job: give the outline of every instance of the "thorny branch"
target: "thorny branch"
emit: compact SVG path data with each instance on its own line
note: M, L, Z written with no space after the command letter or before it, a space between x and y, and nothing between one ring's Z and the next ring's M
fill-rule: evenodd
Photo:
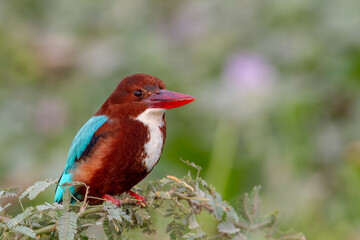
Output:
M27 236L22 232L17 232L14 228L6 227L7 222L16 219L3 214L0 217L0 235L5 233L8 236L14 236L18 239L23 236L21 239L27 239L34 234L39 238L52 236L56 231L60 233L64 225L60 220L63 215L59 216L59 210L75 212L76 216L73 215L75 223L73 236L78 237L85 236L83 230L95 223L104 225L104 231L107 236L120 235L125 228L130 229L135 227L142 228L144 232L152 233L156 230L151 229L151 218L149 214L151 209L165 208L165 212L164 217L172 216L174 220L167 225L166 231L172 239L180 239L186 236L195 239L203 238L207 235L202 231L199 223L197 223L195 216L202 212L206 212L215 217L218 222L218 233L214 236L207 236L208 239L217 238L222 238L226 239L234 237L238 234L244 234L245 237L252 232L258 230L263 230L269 239L273 239L277 220L277 215L275 214L265 218L256 217L260 214L254 214L249 212L250 207L245 200L240 208L244 214L240 218L233 208L229 204L222 200L220 195L216 192L214 188L199 177L200 167L192 163L184 162L198 170L195 180L189 175L182 178L178 178L174 176L168 176L153 183L149 183L149 187L145 190L139 190L147 199L147 205L145 209L138 207L138 200L128 195L123 195L119 200L122 207L118 208L109 204L93 205L89 205L87 200L94 197L88 196L88 186L86 186L86 193L83 202L77 201L72 206L69 201L63 202L63 206L56 204L50 204L40 205L47 210L36 210L37 208L32 207L31 217L26 217L23 222L20 221L16 223L28 229ZM294 239L306 239L302 234L297 234ZM41 222L42 216L47 216L50 221L46 222ZM67 186L76 186L84 183L72 183ZM171 201L175 204L164 204L165 201ZM250 205L254 206L254 202L249 202ZM261 208L255 208L255 211ZM31 222L31 224L25 222Z

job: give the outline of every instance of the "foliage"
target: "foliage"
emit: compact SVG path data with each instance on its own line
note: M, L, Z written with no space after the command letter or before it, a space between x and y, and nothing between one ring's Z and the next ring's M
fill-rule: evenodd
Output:
M155 211L161 213L163 217L169 219L166 231L171 239L208 239L212 238L223 239L250 239L254 232L262 232L265 239L305 239L304 234L293 232L280 233L276 230L278 217L276 212L263 218L261 211L261 203L259 193L261 187L255 187L250 194L245 194L240 200L236 210L225 201L221 197L212 186L198 176L201 168L192 163L184 162L197 169L196 178L192 177L190 173L182 178L171 176L150 183L145 190L138 189L146 198L146 206L138 205L137 200L126 194L119 196L121 207L116 206L110 202L105 201L99 205L88 205L86 201L70 203L69 185L78 185L84 183L76 183L64 185L65 191L63 204L47 203L33 207L23 208L23 212L15 216L11 216L5 212L6 206L0 208L0 239L21 238L61 239L65 240L77 238L87 239L92 237L90 229L95 226L102 226L104 236L108 239L126 239L127 233L135 229L141 229L144 234L154 234L158 231L153 228L151 216ZM21 201L26 195L32 200L41 192L57 182L52 180L44 180L36 183L19 196L17 195L21 207ZM202 224L196 219L199 214L204 214L217 220L217 235L211 236L202 229ZM1 196L14 197L15 189L0 189ZM86 195L86 199L91 197Z
M151 175L155 180L166 173L175 176L185 176L185 169L178 166L178 156L194 159L207 171L201 176L213 185L221 196L235 206L238 192L244 193L257 184L272 191L260 191L268 209L279 209L283 224L306 232L308 238L319 240L360 239L360 208L356 207L360 201L360 30L360 0L337 1L289 0L182 1L110 0L12 1L0 1L0 187L27 186L52 174L60 175L72 140L78 130L98 109L124 76L138 72L153 74L163 80L169 89L199 97L193 104L166 113L168 134L161 161ZM52 198L53 191L46 191L41 199ZM19 205L13 205L11 211L20 212ZM160 214L151 216L156 220Z

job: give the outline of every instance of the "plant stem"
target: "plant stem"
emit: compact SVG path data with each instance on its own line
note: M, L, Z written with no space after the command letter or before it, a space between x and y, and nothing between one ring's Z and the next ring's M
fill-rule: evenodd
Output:
M89 215L97 213L105 213L105 211L101 204L100 206L90 208L85 210L85 211L77 213L79 219L87 215ZM53 232L57 230L56 222L55 224L50 225L39 229L34 230L34 231L36 234L37 235L41 235L41 234ZM122 204L133 203L137 203L138 200L131 198L123 198L125 199L120 199L120 203ZM28 238L29 237L25 236L22 238L23 240Z
M89 215L95 213L105 212L104 211L104 210L102 206L100 207L96 207L88 209L82 212L79 212L78 214L78 218L85 217L83 216Z
M275 219L276 218L272 217L268 219L267 219L262 222L254 224L252 226L250 229L250 231L261 229L265 227L269 227L270 226L274 223Z
M56 230L56 224L52 224L54 225L50 225L33 231L37 234L35 235L40 235L44 233L53 232Z
M263 228L271 226L274 222L275 221L275 217L271 217L261 222L255 224L251 224L250 228L248 225L248 224L241 222L235 222L234 225L239 228L244 230L248 229L250 231L258 230Z

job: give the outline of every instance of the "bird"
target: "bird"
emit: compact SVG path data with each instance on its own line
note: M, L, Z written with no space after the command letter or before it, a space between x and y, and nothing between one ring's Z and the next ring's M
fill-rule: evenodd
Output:
M82 185L70 186L69 190L72 197L72 202L84 200L85 195L92 197L88 199L90 204L97 204L105 200L120 206L120 201L114 197L126 192L137 199L140 203L145 204L145 198L130 189L147 176L159 161L164 146L166 135L165 110L185 105L197 99L192 96L167 90L166 86L162 80L151 75L138 73L123 78L98 111L83 125L74 138L69 150L65 168L58 182L55 192L55 202L62 203L65 189L62 185L66 183L81 182L88 186L88 190Z

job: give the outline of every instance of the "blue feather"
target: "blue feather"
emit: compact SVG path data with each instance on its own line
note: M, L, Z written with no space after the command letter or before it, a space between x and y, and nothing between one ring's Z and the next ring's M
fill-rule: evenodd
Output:
M91 140L96 131L109 119L105 115L101 115L99 116L95 116L89 119L85 124L79 131L75 137L70 148L64 172L63 173L58 184L55 195L55 202L61 202L63 196L64 190L61 185L67 182L72 182L73 175L70 171L76 168L75 160L80 158ZM71 186L70 192L73 196L75 193L75 188Z
M62 202L62 198L65 191L63 187L61 187L61 185L67 182L72 182L72 173L69 173L64 171L64 172L61 177L56 190L55 197L55 202ZM74 187L70 187L70 192L73 196L75 191Z

